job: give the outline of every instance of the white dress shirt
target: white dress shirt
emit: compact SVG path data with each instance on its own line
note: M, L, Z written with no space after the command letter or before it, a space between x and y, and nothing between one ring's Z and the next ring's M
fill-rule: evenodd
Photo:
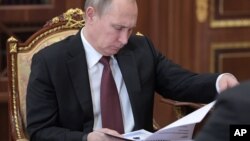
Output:
M102 127L102 122L100 104L100 90L101 80L103 69L103 65L98 61L101 59L102 55L94 49L92 45L88 42L84 36L84 27L81 31L81 39L83 43L87 61L89 78L93 106L94 118L94 125L93 129L103 128ZM131 105L128 94L127 89L122 76L118 63L115 57L111 55L110 64L110 65L112 72L116 85L118 91L122 112L123 121L124 127L124 133L131 132L134 126L134 117L132 111Z

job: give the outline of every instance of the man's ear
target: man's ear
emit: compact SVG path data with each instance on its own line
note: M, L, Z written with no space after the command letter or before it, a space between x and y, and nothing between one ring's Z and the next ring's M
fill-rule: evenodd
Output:
M85 12L86 20L90 21L91 23L93 21L96 15L96 10L92 7L88 7Z

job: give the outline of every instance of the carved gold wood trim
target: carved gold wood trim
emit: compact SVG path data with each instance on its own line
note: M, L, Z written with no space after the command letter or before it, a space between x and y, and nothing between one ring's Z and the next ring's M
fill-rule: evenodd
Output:
M174 106L174 111L176 115L177 119L183 118L182 117L186 114L184 113L183 112L183 108L182 110L183 107L176 106L175 108Z
M51 20L46 23L45 27L47 26L51 26L56 24L60 22L66 22L66 24L64 26L67 28L80 28L84 26L85 22L84 18L85 14L81 9L77 8L73 9L70 9L66 11L66 12L59 16L55 17Z
M66 24L59 26L58 26L47 31L43 33L38 36L33 40L32 41L28 46L23 47L19 47L18 50L18 51L22 51L29 50L37 41L46 36L49 34L53 33L60 30L81 29L79 28L81 28L85 25L85 21L83 19L84 13L81 9L75 8L77 9L70 9L66 12L63 15L62 21L60 21L60 17L55 17L52 19L52 23L49 23L49 26L53 26L51 25L56 24L63 21L67 21ZM77 19L78 18L80 19Z
M17 53L17 43L9 43L10 45L9 44L10 48L10 53Z
M65 13L63 15L64 19L68 21L65 26L68 28L80 28L84 26L84 22L83 17L84 17L84 13L81 9L77 8L75 9L70 9ZM74 17L74 16L79 16L75 18ZM77 19L78 18L80 19Z
M138 32L135 34L138 36L144 36L142 33Z
M219 49L241 49L248 48L246 49L250 48L250 41L245 41L247 42L231 42L213 43L211 44L210 63L210 71L213 72L215 71L214 62L215 64L215 51Z
M208 0L196 0L196 15L198 22L202 23L206 22L208 15Z
M37 41L51 33L58 31L65 28L64 26L60 26L55 28L54 28L47 31L43 33L38 36L33 40L32 41L28 46L23 47L19 47L18 50L18 51L22 51L29 50L36 42L37 44Z
M20 139L21 139L21 135L20 130L21 130L19 125L20 125L18 117L19 112L18 114L18 110L19 111L17 104L18 104L18 99L17 101L18 97L18 93L16 93L16 90L17 86L16 88L17 75L16 68L15 55L13 54L11 54L11 74L12 92L11 90L12 96L12 100L13 104L12 102L13 107L10 108L13 108L12 119L14 120L10 122L14 122L15 128L17 134L17 138Z
M249 27L250 25L250 19L245 19L229 20L215 20L212 19L211 23L210 21L210 27L213 28L223 28L238 27Z
M9 45L10 49L9 50L11 54L13 53L17 53L17 39L12 36L6 41L10 44Z
M70 29L68 30L73 29L65 26L66 25L61 25L63 26L56 27L47 31L43 33L38 36L33 40L32 41L28 46L23 47L19 47L18 50L19 51L25 51L30 49L30 47L31 49L33 45L37 43L38 40L42 39L42 38L47 36L49 34L53 33L57 31L65 29L64 30Z
M12 36L6 41L11 42L17 42L17 39Z
M17 51L17 39L12 36L12 37L9 38L7 42L8 42L9 46L10 57L11 61L11 84L12 89L11 93L12 97L12 103L13 107L9 107L12 108L12 117L11 117L13 120L9 122L14 122L14 128L16 131L17 135L16 135L18 139L19 139L23 138L20 136L22 136L20 131L21 129L19 125L20 125L19 119L18 118L18 114L21 114L17 112L19 111L17 104L18 104L18 94L16 93L17 87L16 88L17 75L16 68L16 64L15 59Z
M215 0L211 0L210 13L211 14L210 19L210 27L213 28L223 28L238 27L246 27L250 26L250 20L249 18L235 19L221 20L217 20L214 18L215 10ZM221 6L219 10L220 12L221 13L222 8Z

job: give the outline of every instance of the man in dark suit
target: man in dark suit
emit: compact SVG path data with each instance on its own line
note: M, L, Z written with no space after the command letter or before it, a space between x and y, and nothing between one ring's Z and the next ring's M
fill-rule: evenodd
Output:
M164 97L183 101L204 102L209 102L215 99L218 92L239 83L232 74L196 74L184 69L167 59L159 52L154 47L149 39L143 36L131 35L132 31L136 24L138 12L137 5L135 0L86 0L85 5L85 27L79 31L79 33L42 50L33 56L31 71L27 92L27 130L31 140L50 140L78 141L82 140L95 141L101 141L110 140L110 138L99 132L103 132L119 136L122 133L140 129L153 130L152 126L154 94L156 92L160 94ZM103 116L101 102L101 79L104 65L98 61L104 56L110 56L110 65L119 97L122 117L123 131L118 133L116 129L103 125ZM118 106L112 106L112 111ZM110 115L110 118L114 116L115 112Z
M198 137L194 140L197 141L229 141L230 139L230 125L249 125L250 123L250 108L249 110L250 104L250 81L242 83L240 85L225 91L219 96L215 105L215 109L214 110L211 114L208 120L202 129L197 136Z

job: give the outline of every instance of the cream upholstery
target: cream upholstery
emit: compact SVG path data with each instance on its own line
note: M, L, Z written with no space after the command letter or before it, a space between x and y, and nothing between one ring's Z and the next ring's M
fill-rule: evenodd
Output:
M32 56L37 52L43 48L51 44L59 41L71 35L76 34L79 29L84 26L83 13L80 9L70 9L62 15L54 18L50 21L40 30L35 33L25 42L21 43L13 37L9 38L7 43L8 49L8 54L7 52L8 60L8 68L9 88L10 92L9 93L9 109L10 119L11 135L11 139L17 141L24 141L29 139L25 131L26 121L26 90L29 76L30 72L30 68Z

